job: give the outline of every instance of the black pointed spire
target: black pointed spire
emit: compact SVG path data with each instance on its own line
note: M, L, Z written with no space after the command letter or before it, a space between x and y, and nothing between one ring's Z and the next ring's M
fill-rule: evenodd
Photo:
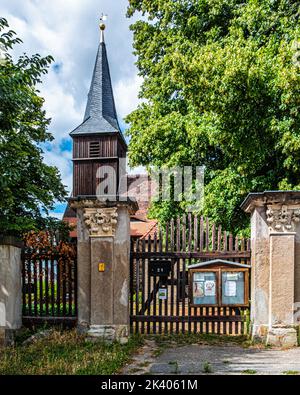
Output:
M114 99L108 62L106 48L104 40L104 31L105 26L101 24L101 38L97 54L90 88L83 123L73 130L70 134L71 136L78 135L86 135L104 133L119 133L124 141L124 138L121 132L117 118L117 116Z

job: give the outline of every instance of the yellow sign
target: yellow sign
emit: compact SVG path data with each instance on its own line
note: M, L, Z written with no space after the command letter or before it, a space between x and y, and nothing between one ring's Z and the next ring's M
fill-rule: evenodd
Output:
M105 263L99 263L98 266L98 271L100 272L104 272L105 270Z

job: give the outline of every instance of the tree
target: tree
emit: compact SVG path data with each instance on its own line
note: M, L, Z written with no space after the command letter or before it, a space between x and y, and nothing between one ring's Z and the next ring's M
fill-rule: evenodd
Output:
M137 67L144 80L139 97L146 99L126 118L129 125L128 133L130 137L129 156L131 165L158 166L191 165L205 165L205 205L203 213L234 232L247 228L249 219L241 212L240 205L249 191L299 189L300 185L300 65L300 47L299 2L290 0L163 0L129 0L128 17L139 11L144 16L130 27L134 33L134 51L137 56ZM167 203L155 204L154 215L171 216L175 205Z
M52 134L47 131L50 122L43 109L43 101L36 86L41 82L41 76L46 73L49 66L53 60L52 56L43 57L36 55L29 57L25 54L21 56L14 62L9 52L17 44L21 41L9 27L6 19L0 19L0 44L2 52L6 55L0 59L0 166L1 170L0 187L0 234L20 234L31 229L36 228L44 221L43 217L53 206L54 200L63 201L66 194L65 188L62 184L57 167L47 166L43 161L41 144L53 140Z

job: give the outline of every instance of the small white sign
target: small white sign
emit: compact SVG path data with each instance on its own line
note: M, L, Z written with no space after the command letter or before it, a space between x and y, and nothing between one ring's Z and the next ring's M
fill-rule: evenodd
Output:
M236 281L226 281L225 284L225 296L230 297L235 297L236 295Z
M226 275L227 280L233 280L237 281L239 276L239 273L237 272L233 273L235 272L227 272Z
M160 288L158 292L158 296L159 300L166 300L167 298L167 288Z

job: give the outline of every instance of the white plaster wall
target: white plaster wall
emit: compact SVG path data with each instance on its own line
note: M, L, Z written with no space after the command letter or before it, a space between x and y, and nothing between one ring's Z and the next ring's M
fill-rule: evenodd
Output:
M22 321L22 290L21 267L21 249L13 246L5 245L0 245L0 327L4 327L7 329L17 329L21 327Z

